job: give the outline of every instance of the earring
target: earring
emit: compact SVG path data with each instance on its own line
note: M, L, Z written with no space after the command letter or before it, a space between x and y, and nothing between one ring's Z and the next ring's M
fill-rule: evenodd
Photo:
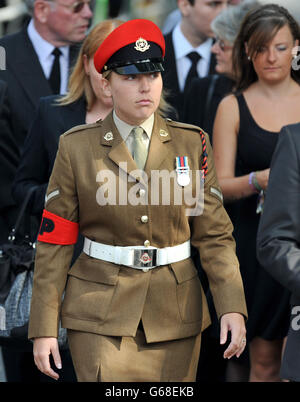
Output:
M251 59L250 56L247 57L248 61L252 60Z

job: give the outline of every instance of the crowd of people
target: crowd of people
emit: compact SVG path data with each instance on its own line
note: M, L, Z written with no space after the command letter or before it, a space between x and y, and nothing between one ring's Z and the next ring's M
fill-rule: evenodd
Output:
M21 31L1 38L0 43L6 50L6 70L0 71L0 170L0 244L5 242L28 190L35 186L27 212L30 217L32 241L37 241L37 247L31 315L23 350L2 345L2 353L8 382L87 381L177 381L222 382L241 381L260 382L299 381L299 337L295 324L299 296L299 250L297 202L299 191L297 135L300 126L300 70L295 63L300 39L300 26L291 11L276 2L255 0L180 0L162 32L153 22L138 19L129 21L113 18L100 22L90 29L93 12L89 0L31 0L31 19ZM203 172L203 211L197 216L186 216L184 206L178 206L172 198L170 205L97 205L98 172L108 169L116 175L118 183L122 183L122 163L127 162L128 171L138 169L148 174L155 169L172 170L182 155L186 156L185 165L177 166L177 183L184 187L184 169ZM80 231L77 238L61 243L59 235L38 233L42 219L52 219L57 228L63 219L65 231ZM147 262L127 263L127 256L116 260L108 255L123 254L129 246L135 249L142 248ZM60 319L68 331L69 347L59 351L56 336ZM131 178L131 187L139 185L139 199L152 196L143 187L143 177ZM149 250L154 248L162 254L169 249L168 257L152 266ZM33 339L33 350L27 350Z

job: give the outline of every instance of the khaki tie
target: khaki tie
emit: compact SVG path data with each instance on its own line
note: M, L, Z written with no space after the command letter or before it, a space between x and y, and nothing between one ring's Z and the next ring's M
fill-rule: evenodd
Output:
M133 137L133 157L136 163L136 164L140 170L143 170L146 162L148 152L147 147L143 141L143 133L144 131L142 127L136 127L132 129Z

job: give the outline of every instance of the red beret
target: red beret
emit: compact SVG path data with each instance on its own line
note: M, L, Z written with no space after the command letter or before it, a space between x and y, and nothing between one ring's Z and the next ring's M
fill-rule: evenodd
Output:
M162 71L156 62L162 62L165 54L165 43L163 35L161 31L156 24L149 20L143 19L135 19L124 23L111 32L102 43L97 50L94 56L94 64L97 71L101 72L119 67L132 65L139 66L143 65L144 70L148 61L148 71L144 71L139 68L140 72L148 72L154 68L152 71ZM131 73L129 70L123 71L119 69L121 74ZM149 62L154 62L150 66Z

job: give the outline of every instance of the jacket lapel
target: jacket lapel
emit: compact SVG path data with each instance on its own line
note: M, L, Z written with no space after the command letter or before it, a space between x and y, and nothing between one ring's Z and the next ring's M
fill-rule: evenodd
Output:
M175 54L172 37L172 32L171 32L165 36L166 48L166 52L164 64L165 71L162 73L165 87L175 93L180 93L179 83L178 78L176 64Z
M212 75L216 73L215 69L216 65L216 59L215 54L211 53L210 60L209 71L209 75Z

